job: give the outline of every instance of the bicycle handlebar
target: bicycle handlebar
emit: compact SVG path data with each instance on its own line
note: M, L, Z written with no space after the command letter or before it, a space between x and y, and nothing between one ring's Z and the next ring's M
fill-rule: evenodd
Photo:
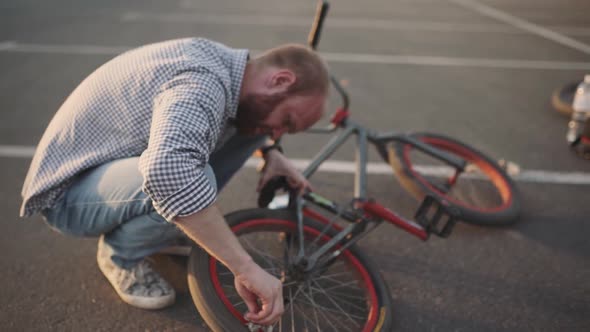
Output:
M325 18L329 9L329 3L325 0L319 1L316 9L316 13L312 27L308 36L308 43L311 48L315 50L319 42L321 32Z
M316 12L312 26L308 36L308 43L310 47L314 50L316 50L319 43L321 33L325 19L329 10L330 6L329 2L325 0L319 0L316 8ZM341 108L348 111L349 102L349 98L347 93L344 88L333 75L330 75L330 79L333 85L342 98L342 102L343 104Z

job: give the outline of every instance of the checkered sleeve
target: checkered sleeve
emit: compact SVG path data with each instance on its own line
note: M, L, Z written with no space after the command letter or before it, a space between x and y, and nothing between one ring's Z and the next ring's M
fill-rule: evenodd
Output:
M213 149L218 135L220 118L215 114L222 114L225 103L224 89L215 75L206 72L192 71L180 74L164 85L154 101L154 107L148 147L142 154L139 161L139 168L144 178L143 189L151 199L157 212L170 222L177 216L186 216L202 210L213 203L216 197L216 190L205 175L204 168Z

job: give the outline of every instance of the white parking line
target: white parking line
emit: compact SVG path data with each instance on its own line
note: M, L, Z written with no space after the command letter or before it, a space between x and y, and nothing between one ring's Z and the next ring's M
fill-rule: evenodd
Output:
M533 69L556 70L586 70L590 69L590 62L549 61L533 60L503 59L477 58L458 58L431 56L415 56L393 55L359 54L343 53L321 52L322 56L328 61L333 62L356 63L387 64L422 65L439 66L464 67L496 68L509 69Z
M550 184L590 185L590 173L576 172L560 172L541 170L521 170L518 175L512 176L516 181L522 182ZM26 146L0 145L0 158L31 158L35 150L35 146ZM332 160L328 160L321 165L318 171L332 173L337 173L354 174L356 167L355 162ZM446 167L421 165L416 168L422 172L430 176L448 176L450 169ZM392 169L387 165L383 163L368 163L367 168L368 174L381 174L386 175L392 173ZM297 168L303 169L309 164L310 160L306 159L291 159ZM249 168L256 168L261 160L257 158L250 158L247 162L245 166Z
M52 53L61 54L88 55L116 55L125 52L133 47L115 47L107 46L85 45L65 45L53 44L55 45L47 44L32 44L18 43L14 41L5 41L0 43L0 52L36 53L54 54Z
M430 66L469 67L515 69L569 70L590 70L590 62L551 61L506 59L474 58L441 57L431 56L391 55L349 53L321 52L322 56L329 62L375 64L408 65ZM38 53L49 54L99 55L116 55L128 50L133 47L84 45L61 45L39 44L25 44L12 41L0 42L0 52ZM262 52L258 50L251 50L254 54Z
M590 173L576 172L560 172L541 170L521 170L518 175L511 176L517 181L522 182L553 184L590 185ZM355 162L330 160L323 163L318 170L324 172L354 174L356 167ZM447 177L452 174L452 168L441 166L418 165L416 169L426 175L437 177ZM368 163L367 168L368 174L379 174L383 175L392 174L392 169L389 165L382 163ZM309 164L310 160L302 159L291 159L298 169L303 169ZM255 168L260 162L259 159L251 158L246 164L247 167Z
M293 7L298 8L313 9L315 4L314 1L283 1L269 0L269 2L274 2L274 8L278 7L282 8L288 5L291 10ZM388 0L388 2L397 4L416 5L416 4L423 5L432 5L441 4L440 0ZM178 4L180 8L185 9L202 9L202 1L196 0L180 0ZM266 4L257 3L257 7L255 8L260 8ZM304 6L297 6L302 4Z
M0 42L0 51L8 51L13 49L17 47L16 42L12 41L3 41L5 42Z
M121 15L121 22L154 22L200 24L223 25L240 25L280 27L297 27L308 29L312 21L311 17L276 15L227 14L217 13L198 14L190 13L153 13L130 11ZM392 31L398 30L407 31L450 32L520 34L529 33L517 28L501 24L430 21L394 19L352 18L330 17L325 24L330 29L366 29ZM571 35L590 36L590 29L576 26L553 26L552 29Z
M11 158L31 158L34 154L36 147L32 146L25 146L5 145L0 145L0 157Z
M590 45L585 44L576 40L556 32L532 23L504 12L471 0L448 0L456 4L473 10L485 16L490 17L510 25L547 39L588 54L590 54Z

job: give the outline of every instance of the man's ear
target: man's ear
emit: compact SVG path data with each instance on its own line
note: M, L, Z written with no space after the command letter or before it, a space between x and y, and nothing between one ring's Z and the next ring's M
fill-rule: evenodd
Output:
M296 75L292 71L288 69L280 69L275 71L270 78L269 83L269 88L278 92L283 92L287 91L290 86L295 83L296 79Z

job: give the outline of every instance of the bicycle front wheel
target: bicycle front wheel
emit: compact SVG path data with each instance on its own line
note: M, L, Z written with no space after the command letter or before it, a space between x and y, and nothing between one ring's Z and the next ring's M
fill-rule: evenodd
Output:
M268 272L284 281L283 294L285 302L285 313L272 331L348 331L352 332L387 331L391 330L391 304L388 290L380 275L374 267L355 245L350 246L341 254L333 264L319 274L305 279L291 275L285 262L287 257L293 257L298 252L297 241L292 240L297 234L296 219L290 211L283 210L251 209L236 212L226 216L226 220L244 247L258 264ZM233 276L230 271L202 249L195 247L190 255L188 270L188 283L193 300L200 314L214 331L248 331L243 316L248 309L235 289ZM336 232L332 229L324 232L325 225L313 220L306 218L304 222L305 245L306 255L331 239Z
M443 200L460 212L460 219L473 224L490 225L510 224L516 221L519 215L520 205L520 199L514 182L496 162L474 148L451 138L437 134L421 133L412 136L431 146L466 160L468 164L464 172L456 176L455 169L443 162L417 149L412 145L398 141L388 142L387 147L387 158L402 186L419 200L423 199L427 193Z

